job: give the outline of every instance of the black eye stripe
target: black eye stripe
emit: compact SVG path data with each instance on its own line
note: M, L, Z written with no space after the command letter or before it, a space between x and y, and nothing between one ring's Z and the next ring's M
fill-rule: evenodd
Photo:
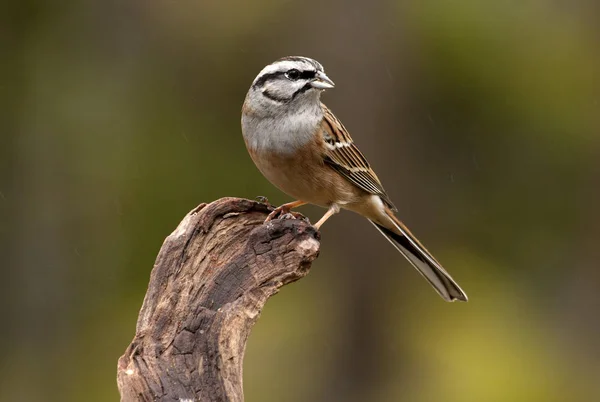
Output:
M279 71L281 72L277 72L265 74L258 79L253 86L258 88L263 86L267 82L276 79L284 78L288 72L283 72ZM316 74L315 70L303 70L305 71L296 70L299 71L299 75L296 79L302 79L306 80L315 78Z
M315 71L309 70L303 70L303 71L295 69L292 69L287 72L286 72L285 76L289 79L294 80L304 79L305 80L312 79L315 77L316 73Z
M285 72L273 72L275 73L270 73L262 75L255 83L253 86L256 87L262 87L267 81L275 79L280 77L284 77Z
M300 74L300 78L303 79L310 79L315 78L316 73L313 71L307 70L309 71L301 71Z
M290 79L291 80L296 80L300 79L301 73L299 70L295 69L292 69L285 73L286 78Z

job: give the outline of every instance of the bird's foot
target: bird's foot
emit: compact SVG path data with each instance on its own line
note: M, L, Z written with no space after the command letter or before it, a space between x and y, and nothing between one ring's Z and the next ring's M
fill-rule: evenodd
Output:
M284 205L281 206L274 209L266 218L265 223L275 219L306 219L303 215L297 212L291 211L290 207Z
M298 212L291 211L279 216L279 219L285 220L288 219L297 219L304 220L308 222L308 218Z

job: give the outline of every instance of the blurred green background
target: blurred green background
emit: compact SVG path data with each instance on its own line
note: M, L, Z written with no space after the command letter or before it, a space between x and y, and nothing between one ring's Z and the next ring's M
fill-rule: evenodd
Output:
M151 269L161 242L195 205L225 196L267 196L274 204L290 200L262 177L247 155L240 131L240 109L247 89L262 67L285 55L305 55L319 60L337 85L323 99L343 122L377 171L405 221L452 274L471 298L468 304L445 304L407 262L364 220L346 211L323 227L321 255L307 278L286 288L267 305L248 342L244 384L247 401L344 401L547 402L600 400L600 214L600 3L592 0L556 1L413 0L403 1L127 1L62 1L23 0L0 5L0 268L0 401L117 401L116 362L132 338ZM315 222L323 211L309 206L302 209Z

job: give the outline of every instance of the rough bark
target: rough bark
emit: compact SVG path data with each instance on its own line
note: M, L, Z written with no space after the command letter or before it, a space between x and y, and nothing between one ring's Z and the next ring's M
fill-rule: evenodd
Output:
M173 233L164 242L151 273L149 286L138 318L135 337L118 362L117 380L122 401L243 401L242 376L243 357L248 336L268 298L278 292L281 287L306 275L319 250L318 232L304 219L281 219L262 224L270 208L264 204L244 199L226 198L207 204L202 204L188 214Z

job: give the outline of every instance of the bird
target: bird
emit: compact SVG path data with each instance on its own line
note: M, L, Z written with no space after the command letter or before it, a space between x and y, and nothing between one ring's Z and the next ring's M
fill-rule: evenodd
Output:
M324 215L314 226L317 230L333 215L344 209L352 211L368 219L378 230L420 273L446 301L467 301L468 297L442 266L401 221L396 216L397 209L384 189L382 183L341 122L321 100L322 92L335 87L334 83L326 74L322 65L314 59L298 56L288 56L271 63L262 69L252 83L243 103L241 122L243 136L249 155L261 173L273 184L295 200L275 208L266 218L266 222L290 213L292 209L307 204L313 204L327 209Z

